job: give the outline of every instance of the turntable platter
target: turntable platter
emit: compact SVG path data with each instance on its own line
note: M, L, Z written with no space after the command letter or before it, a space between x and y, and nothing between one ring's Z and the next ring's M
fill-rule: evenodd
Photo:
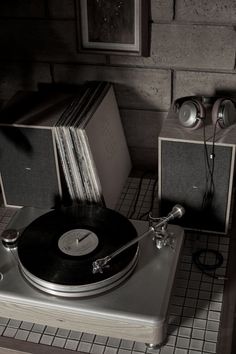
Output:
M128 242L136 237L136 231L130 221L120 214L112 210L95 205L84 205L80 206L65 208L51 211L43 215L31 223L24 231L20 237L18 243L18 255L20 268L23 274L28 281L38 288L49 293L65 296L86 296L96 294L107 290L115 286L125 279L133 270L137 262L138 252L138 244L134 245L115 258L103 272L94 274L92 270L92 265L95 260L102 258L112 253Z

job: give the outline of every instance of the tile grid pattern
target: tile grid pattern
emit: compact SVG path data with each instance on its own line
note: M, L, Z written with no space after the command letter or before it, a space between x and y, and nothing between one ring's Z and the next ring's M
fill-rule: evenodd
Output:
M208 234L202 235L188 231L186 236L171 300L167 342L160 349L150 350L142 343L72 331L31 323L4 318L0 318L0 335L26 341L60 348L69 349L73 351L98 354L139 354L143 353L164 354L203 354L216 353L217 347L217 341L220 325L220 318L223 298L224 280L212 278L200 272L192 262L192 252L200 247L207 247L220 251L224 258L223 266L217 270L216 275L225 276L229 242L229 237ZM150 208L154 187L156 192L156 184L153 179L143 178L140 184L140 179L129 177L116 209L122 214L133 219L146 219ZM3 231L15 211L14 209L0 208L0 233ZM215 262L210 253L205 261ZM153 208L153 215L158 216L158 210Z

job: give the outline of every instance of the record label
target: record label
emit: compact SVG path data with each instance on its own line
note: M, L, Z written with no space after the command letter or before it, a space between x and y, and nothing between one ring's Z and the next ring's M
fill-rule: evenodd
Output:
M72 256L83 256L88 254L95 250L99 243L98 238L95 233L89 230L83 229L73 229L75 230L70 230L62 235L59 239L58 244L59 249L66 254Z

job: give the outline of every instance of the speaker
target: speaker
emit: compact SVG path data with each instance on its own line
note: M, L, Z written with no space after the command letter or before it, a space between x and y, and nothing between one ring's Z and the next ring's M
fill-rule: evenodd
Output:
M67 193L64 187L64 180L63 176L60 172L60 167L53 130L53 126L52 122L65 105L65 95L55 94L46 94L42 95L35 92L18 91L9 101L0 114L0 179L3 198L5 206L12 206L16 207L27 206L32 206L40 208L51 208L62 202L62 197L67 199Z
M50 208L56 205L61 198L61 185L59 175L59 169L57 161L57 156L55 152L55 143L51 129L23 127L5 126L1 126L0 131L0 136L1 146L0 150L1 180L3 197L5 206L29 206L33 205L40 208Z
M185 214L182 218L175 222L187 229L226 234L229 230L232 205L232 198L235 164L236 124L232 125L215 133L212 125L201 127L197 130L187 131L180 126L175 112L172 108L163 124L158 140L159 166L158 165L159 188L158 196L160 212L160 215L166 215L176 203L181 204L186 210Z

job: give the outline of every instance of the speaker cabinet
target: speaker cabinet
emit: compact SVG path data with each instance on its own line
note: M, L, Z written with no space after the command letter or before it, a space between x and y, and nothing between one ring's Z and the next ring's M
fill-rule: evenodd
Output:
M50 208L56 205L61 198L61 184L59 176L59 170L55 144L52 129L30 127L24 126L20 127L8 126L0 126L0 132L1 148L0 152L1 174L1 180L4 203L7 206L33 206L41 208Z
M233 185L235 164L235 146L232 142L236 138L235 126L223 131L218 131L216 135L212 138L213 127L209 126L194 132L185 131L184 128L179 126L176 117L170 114L164 123L159 138L159 199L160 215L166 215L176 203L181 204L185 209L185 215L180 219L173 221L187 229L226 234L229 228L229 223L231 214Z

